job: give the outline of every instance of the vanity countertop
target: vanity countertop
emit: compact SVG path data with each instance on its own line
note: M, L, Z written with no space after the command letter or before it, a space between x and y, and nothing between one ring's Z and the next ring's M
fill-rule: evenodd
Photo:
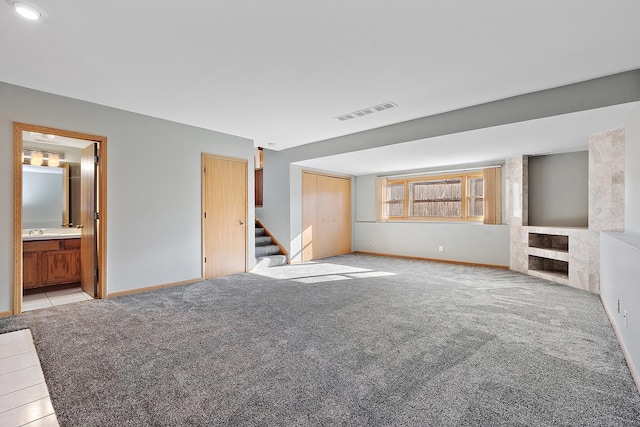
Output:
M49 240L68 239L81 238L81 229L45 229L42 234L39 233L29 234L29 230L23 230L22 237L22 241Z

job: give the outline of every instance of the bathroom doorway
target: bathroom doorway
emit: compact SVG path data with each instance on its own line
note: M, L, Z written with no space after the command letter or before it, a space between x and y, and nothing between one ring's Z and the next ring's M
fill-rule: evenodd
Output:
M106 137L59 129L14 122L14 286L13 313L18 314L26 309L77 301L106 297L106 152L107 141Z

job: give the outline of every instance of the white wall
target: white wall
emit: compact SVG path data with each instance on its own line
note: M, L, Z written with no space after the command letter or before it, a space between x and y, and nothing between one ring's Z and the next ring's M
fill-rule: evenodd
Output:
M600 263L601 274L600 281L601 297L621 341L621 345L625 349L629 364L637 386L640 387L640 284L639 280L640 274L640 170L637 163L640 158L640 108L631 117L625 129L625 232L602 232L600 236ZM620 312L618 312L618 301L620 301ZM623 316L626 310L628 317Z
M638 166L640 161L640 108L635 111L630 119L625 129L625 232L640 236L640 167Z
M201 152L247 159L249 163L248 171L249 223L248 236L249 260L254 260L253 205L254 196L253 153L252 141L242 138L176 123L6 84L0 84L0 312L11 310L12 296L13 198L13 153L12 124L15 121L106 136L108 140L108 184L107 285L109 293L197 278L201 277Z
M640 237L618 232L601 232L600 237L601 262L600 291L602 300L617 332L636 383L640 386L640 377L638 373L640 369L640 286L638 286L638 277L640 277Z
M290 175L290 165L291 161L290 156L287 155L288 151L278 152L265 149L264 154L263 183L263 208L255 208L255 215L263 224L277 239L291 255L293 250L293 246L290 242L294 239L290 227L290 211L291 207L290 194L290 188L291 184Z

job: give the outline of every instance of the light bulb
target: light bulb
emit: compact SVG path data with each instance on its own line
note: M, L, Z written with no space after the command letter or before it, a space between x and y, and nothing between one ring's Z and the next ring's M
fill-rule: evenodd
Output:
M40 152L33 152L31 155L31 157L30 164L34 166L41 166L43 162L43 154Z
M49 154L48 157L47 165L50 167L58 167L60 163L59 158L60 157L56 154Z

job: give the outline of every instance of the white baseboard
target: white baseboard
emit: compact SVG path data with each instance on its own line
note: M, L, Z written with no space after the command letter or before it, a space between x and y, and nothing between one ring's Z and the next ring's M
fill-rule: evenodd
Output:
M616 323L607 306L605 301L602 299L602 295L600 295L601 302L604 308L606 314L615 333L624 355L626 361L637 389L640 394L640 376L636 368L628 351L619 331Z

